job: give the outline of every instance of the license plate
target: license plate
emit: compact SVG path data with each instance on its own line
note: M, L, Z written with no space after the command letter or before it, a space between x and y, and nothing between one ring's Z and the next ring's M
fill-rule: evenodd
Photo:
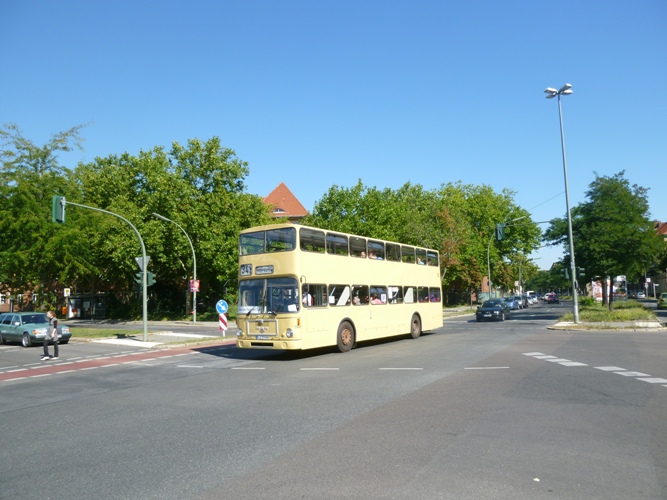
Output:
M270 338L270 336L266 335L257 335L256 338L258 340L269 340Z
M486 313L482 315L485 317L490 317L493 315L490 313Z

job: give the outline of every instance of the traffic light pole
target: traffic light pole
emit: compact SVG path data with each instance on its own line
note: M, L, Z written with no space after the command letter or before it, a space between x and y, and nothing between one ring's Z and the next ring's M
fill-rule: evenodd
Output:
M140 234L134 225L120 215L101 209L67 201L63 196L61 201L64 213L64 207L68 204L101 212L114 216L124 221L133 229L137 236L141 245L142 255L144 265L142 267L142 297L143 319L143 341L147 342L147 262L145 246ZM64 215L63 219L57 222L64 222Z

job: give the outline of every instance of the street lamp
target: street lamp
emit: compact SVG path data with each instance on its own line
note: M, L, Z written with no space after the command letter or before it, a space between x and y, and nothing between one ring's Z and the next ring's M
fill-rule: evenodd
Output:
M491 298L491 292L492 282L491 278L490 257L490 247L495 233L492 233L488 244L487 251L487 266L488 276L489 294L489 298ZM528 216L521 216L521 217L507 221L501 224L505 225L525 218Z
M193 263L193 281L197 282L196 281L196 258L194 248L191 239L181 225L176 222L156 213L152 213L153 216L161 220L174 223L183 233L186 237L190 245L192 253ZM193 323L196 323L196 287L193 287Z
M576 284L576 272L573 235L569 196L568 177L567 173L565 148L561 101L561 95L572 95L571 84L567 83L559 89L548 88L543 91L547 94L546 98L550 99L554 97L558 97L558 104L563 164L566 202L570 259L573 303L574 323L578 325L579 319L578 302Z

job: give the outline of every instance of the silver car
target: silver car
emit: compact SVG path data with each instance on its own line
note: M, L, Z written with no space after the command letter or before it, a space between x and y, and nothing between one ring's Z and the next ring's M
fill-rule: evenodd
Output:
M25 347L29 347L37 344L42 345L45 338L49 327L49 320L45 313L37 312L12 312L0 314L0 345L10 341L19 342ZM60 338L59 343L63 344L67 344L72 336L69 327L65 326L58 326L57 329Z

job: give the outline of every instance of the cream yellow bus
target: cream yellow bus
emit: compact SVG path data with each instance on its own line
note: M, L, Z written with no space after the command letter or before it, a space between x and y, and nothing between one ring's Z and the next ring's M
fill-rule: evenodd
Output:
M430 249L293 224L278 224L247 229L241 232L239 240L239 295L237 325L237 348L298 350L336 345L341 352L348 352L357 342L405 334L418 338L421 333L443 326L438 252Z

